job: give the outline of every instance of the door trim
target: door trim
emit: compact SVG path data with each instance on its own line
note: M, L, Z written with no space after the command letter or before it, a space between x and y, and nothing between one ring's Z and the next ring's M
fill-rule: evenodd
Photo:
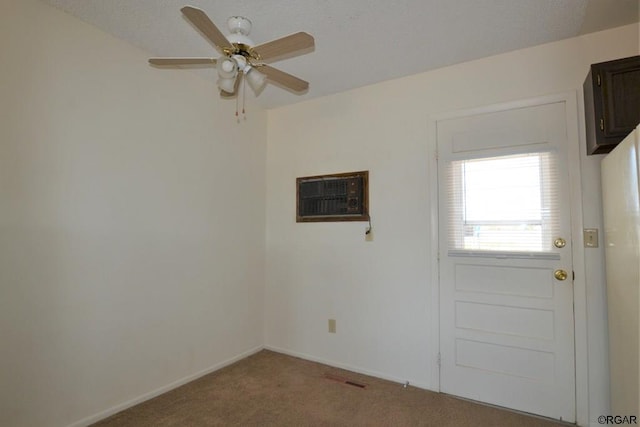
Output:
M567 148L570 195L570 208L571 230L573 237L572 254L575 277L573 282L574 312L574 344L576 421L577 425L589 425L589 412L587 322L586 276L585 256L582 236L583 222L580 159L580 145L578 96L576 90L556 94L471 108L433 115L429 119L431 140L427 148L430 185L430 194L431 216L430 220L431 234L431 302L432 324L430 342L434 344L432 348L430 367L432 390L440 392L440 368L439 364L440 344L440 311L439 246L438 189L437 126L438 121L475 115L560 102L565 102L568 138L569 144Z

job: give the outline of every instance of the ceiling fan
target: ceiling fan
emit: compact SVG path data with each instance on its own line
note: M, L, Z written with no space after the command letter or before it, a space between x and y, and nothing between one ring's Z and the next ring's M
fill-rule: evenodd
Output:
M181 10L187 19L208 39L213 43L223 56L216 58L189 57L181 58L149 58L149 63L156 66L207 65L216 66L218 74L217 84L222 97L233 97L237 95L239 84L243 77L256 95L260 94L268 80L295 93L303 93L308 89L309 83L294 76L267 65L266 63L288 58L310 52L314 47L314 37L304 32L300 32L265 43L256 46L248 36L251 29L251 22L246 18L239 16L234 16L228 19L229 35L225 36L209 18L203 10L190 6L185 6Z

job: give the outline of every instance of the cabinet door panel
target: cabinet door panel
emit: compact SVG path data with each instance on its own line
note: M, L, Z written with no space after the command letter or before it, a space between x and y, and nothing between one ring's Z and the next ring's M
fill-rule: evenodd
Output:
M601 154L608 153L640 123L640 56L625 58L591 65L590 71L584 83L585 118L587 142L587 154Z

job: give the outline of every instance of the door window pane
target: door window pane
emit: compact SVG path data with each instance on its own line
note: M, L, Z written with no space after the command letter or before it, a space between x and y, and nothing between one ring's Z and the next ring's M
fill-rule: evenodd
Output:
M551 251L551 235L558 229L557 200L557 176L555 164L555 156L549 152L541 152L488 158L451 161L449 168L449 199L451 216L450 221L450 248L462 250L540 252Z

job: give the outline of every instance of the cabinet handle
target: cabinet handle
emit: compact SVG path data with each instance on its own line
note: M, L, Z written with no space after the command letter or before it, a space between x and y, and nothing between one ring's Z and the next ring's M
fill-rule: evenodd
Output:
M599 74L597 74L597 84L600 88L601 84L601 75Z
M604 131L604 118L601 118L600 121L600 130L603 131Z

